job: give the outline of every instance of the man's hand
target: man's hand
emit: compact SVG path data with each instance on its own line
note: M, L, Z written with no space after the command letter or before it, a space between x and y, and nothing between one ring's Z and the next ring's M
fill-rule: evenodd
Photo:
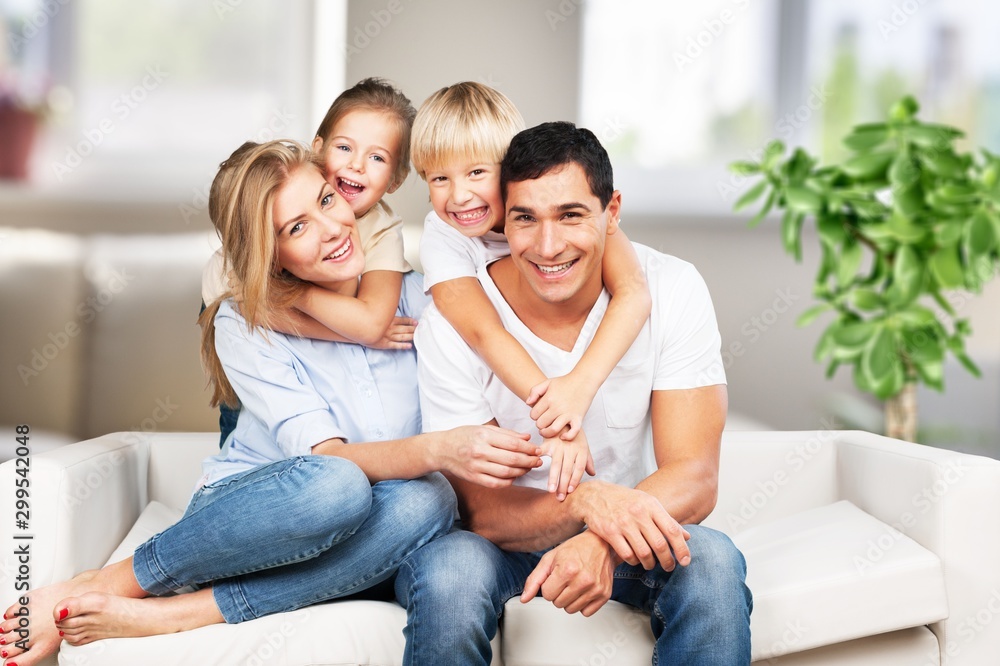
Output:
M433 434L430 450L435 462L434 467L447 472L461 479L489 488L510 487L514 479L541 465L541 448L529 441L529 435L490 425L479 426L464 426Z
M652 569L658 561L665 571L673 571L676 562L685 567L690 561L690 552L685 541L691 536L665 509L657 499L644 491L628 488L597 480L583 483L571 497L570 512L593 532L609 544L623 561L633 565L640 564L647 570Z
M578 486L585 472L593 476L595 472L594 464L585 433L581 430L574 439L567 441L560 438L549 438L544 440L542 445L543 453L550 456L551 460L548 483L548 491L554 493L559 501L563 501L569 493L573 492Z
M591 532L584 532L569 539L546 553L527 579L520 601L526 603L541 591L543 597L568 613L580 612L585 616L590 617L611 598L614 569L617 564L612 550L605 541Z

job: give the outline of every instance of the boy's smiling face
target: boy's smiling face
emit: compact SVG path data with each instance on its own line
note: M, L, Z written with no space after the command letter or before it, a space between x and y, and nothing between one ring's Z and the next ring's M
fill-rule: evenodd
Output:
M399 185L392 182L400 147L400 133L392 117L382 112L366 109L357 109L346 114L335 123L330 135L325 141L320 136L314 139L313 150L323 155L325 175L329 182L350 205L356 217L360 217L369 211L385 194L394 191Z
M466 237L479 237L491 230L502 232L504 223L504 208L500 190L500 165L496 163L477 163L466 160L459 160L441 167L427 170L426 175L432 207L438 216Z

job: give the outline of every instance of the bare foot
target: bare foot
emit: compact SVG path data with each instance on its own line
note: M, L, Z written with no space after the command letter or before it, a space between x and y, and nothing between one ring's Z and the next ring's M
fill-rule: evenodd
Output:
M64 599L58 604L59 608L67 610L65 616L56 623L65 640L72 645L82 645L107 638L138 637L179 632L225 621L215 603L211 587L196 592L174 596L137 599L96 592L91 592L77 597Z
M4 620L0 625L0 656L4 659L16 658L16 666L33 666L57 651L61 640L54 619L55 605L66 596L81 594L88 590L97 574L97 570L84 572L69 580L24 593L30 603L26 606L17 603L7 608L4 614Z

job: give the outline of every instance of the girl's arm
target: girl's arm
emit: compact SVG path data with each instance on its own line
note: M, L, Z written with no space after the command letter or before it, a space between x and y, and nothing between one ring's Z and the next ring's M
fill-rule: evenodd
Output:
M438 309L472 349L478 354L504 384L523 401L528 397L533 386L546 381L546 377L520 343L505 329L499 316L477 279L472 277L462 277L434 284L431 288L431 294ZM556 492L558 498L562 499L577 486L585 470L595 473L586 438L581 435L570 442L546 441L543 448L552 458L549 481L549 492Z
M634 249L623 233L619 230L609 235L603 259L603 281L612 297L606 313L585 353L572 371L564 376L550 379L534 387L526 402L533 407L531 414L543 437L555 437L561 433L564 438L574 438L579 431L583 416L589 408L598 390L633 343L649 316L651 309L651 298L645 277Z
M347 341L369 346L380 343L393 321L399 303L403 274L398 272L385 270L375 270L362 274L356 298L317 287L309 287L295 305L297 309L327 329L344 337ZM278 328L281 332L308 337L314 336L294 331L285 331Z

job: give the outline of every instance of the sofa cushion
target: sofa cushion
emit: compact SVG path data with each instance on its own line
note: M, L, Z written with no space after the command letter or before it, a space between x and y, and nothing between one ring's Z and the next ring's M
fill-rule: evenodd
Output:
M848 501L840 501L746 530L732 538L746 558L748 570L747 582L755 597L751 622L754 661L940 620L949 615L941 562L937 556L897 530L862 511Z

